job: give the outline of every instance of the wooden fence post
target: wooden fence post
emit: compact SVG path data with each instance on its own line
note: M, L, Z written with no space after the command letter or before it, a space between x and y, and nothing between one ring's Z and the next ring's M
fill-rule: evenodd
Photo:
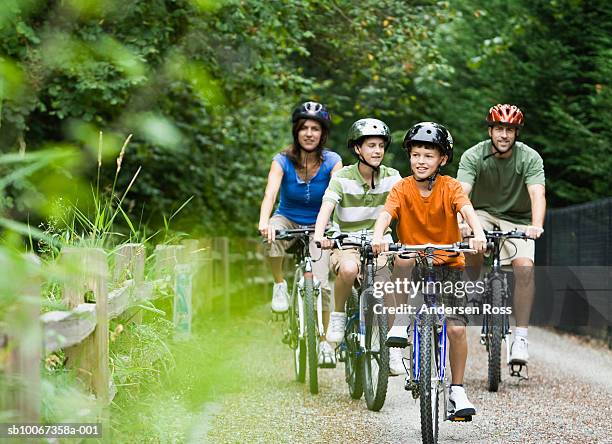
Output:
M93 333L80 343L76 345L65 349L66 357L66 365L76 369L79 376L92 391L103 405L107 405L110 399L110 380L108 346L109 327L108 316L108 291L107 287L108 269L106 254L101 248L79 248L69 247L62 250L60 258L60 262L68 273L64 288L63 299L71 309L85 302L85 294L91 292L95 298L96 308L96 327Z
M25 269L20 277L23 281L23 285L19 291L17 303L11 311L10 318L7 319L8 331L8 343L10 355L6 368L6 374L11 389L7 399L8 407L14 413L15 421L36 423L40 421L40 406L41 402L40 391L41 384L40 377L40 370L42 355L42 334L39 320L41 295L40 261L35 255L29 254L24 257Z
M219 239L220 243L221 256L223 275L222 279L223 285L223 307L225 315L229 316L231 307L230 294L230 257L229 240L226 236Z
M215 277L214 270L214 243L211 238L206 238L201 240L201 244L203 251L202 257L201 278L203 283L202 287L203 297L204 299L202 303L204 309L212 309L212 300L214 289L214 281Z
M134 282L134 288L131 295L131 302L139 300L141 296L142 287L144 282L145 248L143 244L137 243L128 243L120 246L115 254L115 262L113 276L114 282L120 283L127 279L132 279ZM142 323L142 308L134 307L124 314L123 318L138 324Z

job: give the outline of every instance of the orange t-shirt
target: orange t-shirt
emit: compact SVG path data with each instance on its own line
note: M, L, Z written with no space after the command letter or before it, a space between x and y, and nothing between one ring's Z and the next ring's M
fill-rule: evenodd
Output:
M388 212L394 219L398 219L397 232L400 242L404 244L424 244L428 243L447 244L462 241L456 215L463 206L472 204L464 192L459 181L449 176L440 175L436 178L430 196L422 197L418 189L416 181L413 176L406 177L400 181L392 188L383 209ZM463 254L460 254L438 251L436 257L435 264L456 267L463 267L465 262Z

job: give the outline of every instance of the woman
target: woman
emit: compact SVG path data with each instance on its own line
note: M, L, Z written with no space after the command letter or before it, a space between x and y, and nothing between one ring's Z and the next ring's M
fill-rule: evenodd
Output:
M306 225L314 225L321 205L323 195L329 183L332 174L343 166L339 155L324 148L331 120L325 105L313 101L303 103L295 109L292 115L292 127L293 143L273 158L260 211L259 230L262 236L268 240L266 253L270 263L274 281L272 300L272 312L285 313L288 308L288 293L287 284L283 277L282 268L284 254L288 242L275 240L275 230L295 228ZM323 308L323 325L328 326L331 294L328 277L329 269L329 252L322 252L311 240L310 249L312 257L321 259L313 263L313 272L321 284ZM319 365L326 367L335 367L335 352L325 340L324 332L320 332ZM280 200L278 208L270 218L279 190Z

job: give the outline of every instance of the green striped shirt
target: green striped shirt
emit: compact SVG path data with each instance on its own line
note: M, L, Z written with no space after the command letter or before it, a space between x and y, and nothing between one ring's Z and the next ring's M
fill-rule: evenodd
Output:
M402 179L397 170L381 165L380 169L375 181L375 188L371 189L370 184L365 182L358 169L358 163L344 167L335 173L332 177L323 197L323 201L329 201L336 205L332 218L331 233L335 235L342 233L360 233L373 230L377 218L383 208L388 195L395 184Z

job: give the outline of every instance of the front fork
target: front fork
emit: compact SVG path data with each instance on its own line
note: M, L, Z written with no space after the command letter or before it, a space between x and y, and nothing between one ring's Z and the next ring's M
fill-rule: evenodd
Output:
M322 312L322 294L320 282L311 272L305 272L298 282L298 299L299 321L299 335L300 339L303 339L305 335L304 312L304 278L310 275L313 281L313 288L315 303L315 308L317 316L318 331L322 335L324 331Z

